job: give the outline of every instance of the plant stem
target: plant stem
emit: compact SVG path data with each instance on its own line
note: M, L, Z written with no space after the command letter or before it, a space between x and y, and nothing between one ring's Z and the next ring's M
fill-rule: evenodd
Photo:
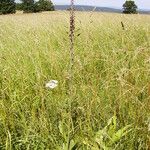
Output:
M74 35L75 25L75 21L74 6L74 0L71 0L71 2L70 7L71 5L70 14L70 32L69 36L70 40L70 68L69 72L70 80L69 91L70 89L70 95L74 94L73 93L73 73L74 59Z

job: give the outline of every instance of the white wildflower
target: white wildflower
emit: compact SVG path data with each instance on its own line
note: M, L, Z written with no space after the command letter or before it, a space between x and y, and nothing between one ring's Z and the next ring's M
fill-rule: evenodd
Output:
M58 85L58 81L56 80L50 80L48 83L47 82L45 87L51 89L53 89L57 87Z

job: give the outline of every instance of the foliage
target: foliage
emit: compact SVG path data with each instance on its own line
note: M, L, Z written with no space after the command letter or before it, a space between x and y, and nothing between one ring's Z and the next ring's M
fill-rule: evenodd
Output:
M53 3L51 1L47 0L39 0L37 3L37 4L39 7L40 11L53 11L54 9Z
M126 0L126 1L123 5L123 13L128 14L136 14L137 12L137 6L134 1L130 0Z
M10 14L15 13L16 10L15 9L16 5L14 0L0 0L0 14Z
M22 8L25 14L26 13L36 12L45 11L53 11L54 9L53 3L51 1L47 0L40 0L36 2L33 0L22 0L23 4L22 2Z
M29 13L36 12L38 11L35 11L39 9L35 8L35 4L34 0L22 0L22 8L24 12L25 13Z
M112 118L108 120L107 125L102 129L96 132L94 137L92 141L92 142L89 143L85 141L84 143L91 146L92 148L97 149L111 150L117 148L117 144L121 139L122 138L128 134L132 129L131 130L131 125L126 125L126 126L122 128L117 130L118 127L117 118L118 117L114 116Z
M23 6L22 3L16 3L16 10L21 10L19 11L23 10Z

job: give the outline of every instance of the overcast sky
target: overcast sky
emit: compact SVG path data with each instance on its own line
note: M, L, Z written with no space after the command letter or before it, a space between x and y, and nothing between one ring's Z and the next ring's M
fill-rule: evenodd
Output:
M75 0L75 3L78 4L87 5L100 6L113 7L118 8L122 8L122 4L126 1L124 0ZM150 9L150 0L135 0L136 3L140 9ZM69 4L70 2L70 0L53 0L51 1L55 4Z
M117 8L122 8L122 6L125 1L126 0L75 0L75 4L84 5L100 6L108 7ZM135 0L135 2L138 6L138 8L142 9L146 9L150 10L150 0ZM62 4L60 5L70 4L70 0L50 0L55 4L57 5ZM18 2L21 0L16 0L16 2ZM39 0L34 0L37 1Z

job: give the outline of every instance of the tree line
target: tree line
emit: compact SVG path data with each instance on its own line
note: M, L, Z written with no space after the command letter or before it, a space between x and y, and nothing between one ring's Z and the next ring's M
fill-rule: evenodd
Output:
M44 11L54 11L54 9L55 9L53 4L51 0L41 0L37 1L33 0L21 0L22 3L15 3L15 0L0 0L0 14L9 14L14 13L17 11L15 10L20 10L24 12L25 13L34 13ZM123 13L130 14L136 14L137 12L137 6L133 0L126 0L124 4L123 5Z
M54 9L55 9L53 4L51 0L41 0L37 1L33 0L21 0L21 3L16 3L15 0L0 0L0 14L12 14L16 12L16 10L20 10L24 12L25 13L33 13L45 11L54 11Z

